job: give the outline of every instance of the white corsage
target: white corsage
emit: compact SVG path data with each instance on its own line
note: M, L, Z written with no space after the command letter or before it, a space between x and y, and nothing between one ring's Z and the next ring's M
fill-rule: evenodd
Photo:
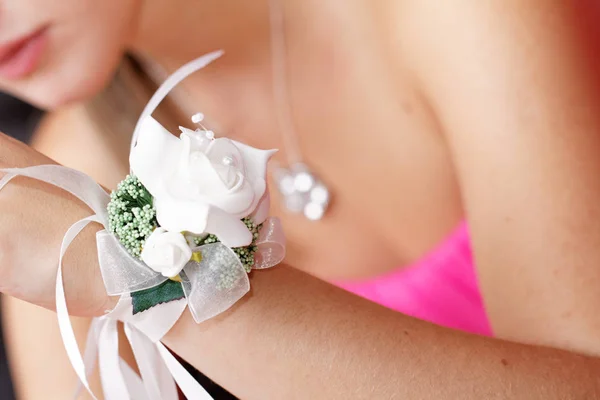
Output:
M52 184L72 194L90 207L94 214L75 223L65 234L61 248L56 284L56 308L61 334L70 360L83 386L95 400L88 378L97 356L104 395L107 400L138 399L175 400L179 398L175 381L188 399L212 399L159 341L181 316L187 306L196 322L202 322L225 311L245 295L250 289L249 273L254 269L269 268L281 262L285 254L285 241L280 222L275 218L268 217L269 199L266 183L266 165L274 151L256 149L225 138L215 139L213 133L204 129L191 130L183 128L180 137L172 135L150 116L152 112L174 86L190 74L202 68L220 56L223 52L214 52L189 63L169 77L150 100L136 126L130 157L131 173L110 196L87 175L58 165L2 170L6 174L0 181L0 190L16 176L24 176ZM97 233L98 259L107 294L121 297L115 309L92 321L84 358L80 353L69 317L62 278L62 258L74 239L86 225L93 222L101 224L105 229ZM117 321L122 321L141 373L139 377L119 356Z
M149 115L141 122L139 139L130 156L132 174L125 179L112 194L108 208L108 228L113 235L102 234L98 236L101 271L109 294L114 295L130 294L135 315L157 305L185 298L196 321L201 322L227 309L249 290L248 274L253 269L270 267L280 262L284 254L284 239L278 219L268 218L269 198L266 187L266 165L274 150L261 150L224 138L215 139L213 133L204 129L191 130L182 127L180 138L174 136ZM125 250L119 258L114 258L118 251L115 239ZM123 257L134 258L142 262L127 262ZM212 303L207 305L205 296L211 296Z

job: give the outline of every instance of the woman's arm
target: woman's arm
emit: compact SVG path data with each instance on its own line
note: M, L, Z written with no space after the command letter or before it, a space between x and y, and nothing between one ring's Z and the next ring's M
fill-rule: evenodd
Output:
M427 15L409 28L413 30L410 55L425 92L433 104L454 155L472 234L479 275L486 305L495 333L503 338L570 349L600 355L600 156L600 71L599 32L593 30L600 18L592 2L529 0L480 1L462 0L448 2L428 1L408 2L406 15Z
M595 44L588 40L592 36L581 10L567 0L452 1L399 2L401 38L410 38L405 57L412 61L426 96L430 98L454 153L461 180L487 305L496 331L504 337L527 342L559 346L599 355L600 349L600 223L600 87ZM214 379L244 398L483 398L599 398L598 361L557 351L478 338L439 328L370 305L298 273L280 270L256 275L253 284L254 296L228 315L196 328L187 315L166 339L169 345Z
M280 399L441 398L470 399L490 398L555 399L600 399L600 360L555 350L508 343L468 335L421 322L375 305L306 275L284 267L254 274L252 293L228 312L201 325L196 325L187 311L165 339L167 345L215 381L245 399ZM51 308L53 303L57 253L64 230L75 220L89 214L82 205L67 195L30 180L17 179L0 193L0 243L5 249L18 243L38 243L35 255L25 247L2 253L0 280L1 290L36 304ZM79 315L94 315L110 302L104 292L96 258L94 228L75 242L64 262L66 290L70 307ZM6 166L25 166L51 162L45 157L0 134L0 164Z
M369 398L456 398L589 399L600 398L600 360L560 351L476 337L441 328L403 316L369 303L300 273L284 268L254 274L252 294L226 314L199 326L194 324L187 312L165 341L169 346L209 376L244 399ZM25 214L15 204L28 202L27 211L37 213L35 206L54 210L61 204L61 228L65 228L81 211L72 199L24 180L18 180L0 195L0 215L6 215L7 209L16 214L8 217L13 234L17 226L27 225ZM96 286L98 276L84 274L97 269L92 234L78 240L73 250L77 256L66 260L67 278L77 298L81 284ZM20 251L11 253L3 262L4 275L15 274L28 256ZM55 255L62 231L49 229L44 235L50 235L48 254ZM0 160L23 164L23 157L7 154L4 142L0 147ZM455 114L449 111L445 126L455 127L463 112ZM496 239L476 232L479 257L484 239ZM25 294L39 302L44 296L30 296L34 288L22 285ZM506 251L521 253L524 242L516 241L517 248L502 247ZM582 332L589 335L590 329L581 321ZM51 278L45 285L50 294L53 286ZM462 18L456 29L471 22ZM13 240L2 230L2 241ZM545 2L531 0L543 9ZM497 120L482 125L495 126ZM486 83L484 75L476 81ZM467 204L477 203L471 197ZM581 262L579 269L589 267ZM431 9L432 16L441 17ZM560 235L557 228L551 233ZM463 7L472 7L473 1Z
M600 399L600 360L552 349L511 343L466 334L435 326L394 312L361 299L304 274L285 267L279 267L272 270L255 273L252 282L252 295L225 314L197 326L187 312L165 339L165 343L173 350L218 383L243 399L472 399L558 399Z

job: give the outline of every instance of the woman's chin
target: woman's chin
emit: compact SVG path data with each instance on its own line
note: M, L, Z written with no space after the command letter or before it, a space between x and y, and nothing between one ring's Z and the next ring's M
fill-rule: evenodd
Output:
M28 103L40 109L50 111L65 107L85 101L92 97L100 91L98 89L92 90L89 88L70 88L65 86L58 88L53 84L48 85L29 85L27 91L14 91L6 90L12 95L19 98Z
M83 66L74 70L65 66L61 68L53 68L49 65L21 82L16 82L12 94L39 108L46 110L51 110L87 101L95 96L107 86L114 73L113 65L106 65L102 68L94 68Z
M82 84L75 84L71 82L59 87L55 84L51 84L41 87L39 91L34 91L28 96L31 103L39 108L47 110L54 110L68 106L84 102L92 98L104 89L107 83L105 80L86 81Z

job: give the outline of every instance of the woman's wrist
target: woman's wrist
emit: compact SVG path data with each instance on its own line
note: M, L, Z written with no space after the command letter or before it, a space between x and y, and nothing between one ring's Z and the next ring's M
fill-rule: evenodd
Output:
M0 270L2 292L46 308L55 309L54 288L56 280L57 258L65 232L75 222L92 214L91 210L73 196L60 189L33 179L15 177L0 192L0 243L2 268ZM95 234L102 227L91 223L74 241L64 260L64 280L69 309L73 315L87 316L100 315L109 307L115 304L114 299L107 298L98 265ZM0 134L0 168L21 168L39 165L48 165L56 163L20 142L4 135Z

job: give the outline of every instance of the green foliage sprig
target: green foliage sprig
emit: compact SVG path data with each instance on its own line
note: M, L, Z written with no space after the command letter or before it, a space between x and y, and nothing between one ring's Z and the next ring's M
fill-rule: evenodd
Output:
M154 230L159 226L156 216L156 211L153 205L153 197L136 176L128 175L111 194L111 199L107 207L109 222L109 229L132 256L139 259L144 245ZM159 304L175 301L184 297L183 287L180 282L169 280L153 288L131 293L134 314L142 312ZM240 247L232 249L239 259L247 273L250 273L255 262L254 257L257 250L256 242L262 225L256 225L251 218L247 217L242 220L253 236L253 242L248 246ZM233 269L229 270L224 269L217 284L219 289L226 289L234 285L238 278ZM198 246L219 242L219 238L214 235L210 234L205 236L194 238L194 244Z
M133 257L140 258L143 245L158 225L156 218L156 212L152 204L153 200L152 196L139 180L139 179L132 175L128 175L118 186L116 190L111 193L111 199L108 205L109 229L116 236L119 241Z
M239 259L247 273L250 273L254 264L254 256L257 250L256 241L258 239L260 228L261 230L262 225L256 225L250 217L247 217L242 219L242 220L253 236L253 242L248 246L240 247L232 249ZM194 238L195 244L199 246L207 244L219 242L219 240L217 236L210 234L207 236Z

